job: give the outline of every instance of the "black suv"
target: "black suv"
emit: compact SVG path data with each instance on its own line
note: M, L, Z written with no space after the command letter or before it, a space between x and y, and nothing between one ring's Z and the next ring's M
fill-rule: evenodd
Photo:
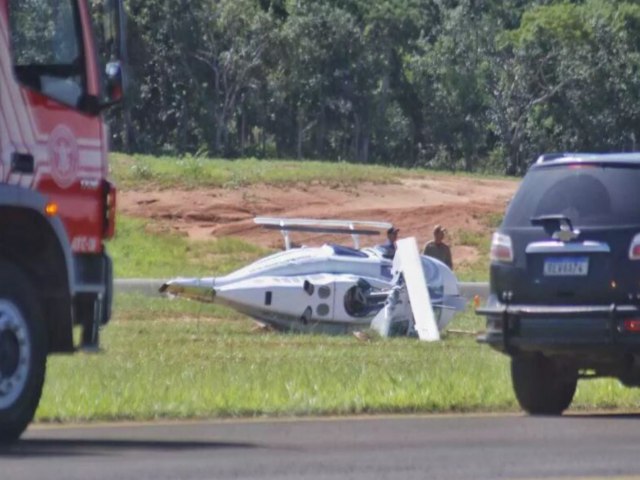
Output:
M579 378L616 377L628 386L640 386L640 154L588 154L567 153L542 155L529 170L507 210L503 222L492 238L490 295L485 306L476 312L487 318L486 334L478 339L511 356L512 387L522 408L531 414L560 414L571 404Z

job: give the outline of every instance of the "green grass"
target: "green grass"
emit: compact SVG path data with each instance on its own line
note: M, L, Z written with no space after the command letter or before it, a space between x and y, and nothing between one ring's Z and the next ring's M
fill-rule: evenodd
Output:
M158 157L146 155L128 155L114 152L110 157L111 172L119 187L136 189L155 188L191 188L208 187L239 188L256 184L262 184L278 186L320 184L333 187L355 186L363 182L382 184L395 183L402 178L421 178L427 175L431 177L441 175L460 175L465 177L504 179L508 177L478 173L443 171L359 164L343 162L307 160L303 161L247 158L231 160L189 156L183 157Z
M475 231L464 230L458 231L453 241L454 245L469 246L475 248L479 255L478 259L472 262L464 261L455 266L455 272L459 281L479 281L486 282L489 278L489 267L490 263L489 256L492 233L497 230L502 221L503 214L491 213L478 219L486 229L487 233L483 233Z
M120 215L118 219L116 239L109 243L109 252L113 258L116 278L165 278L175 276L206 276L226 274L270 253L272 251L236 238L226 237L210 241L189 241L186 237L170 232L155 231L152 221L133 218ZM453 244L472 246L481 254L477 261L457 264L455 273L460 281L486 281L488 277L488 258L490 238L477 232L460 231L453 240Z
M264 184L282 186L297 184L321 184L329 186L352 186L362 182L385 183L395 183L398 178L412 176L412 170L390 167L352 164L344 162L298 161L245 159L229 160L188 157L183 158L136 155L112 154L110 160L112 173L120 187L143 189L152 186L156 188L186 188L209 187L238 188L254 184Z
M278 186L320 184L328 187L356 187L360 182L389 183L402 178L439 175L452 173L393 167L351 164L342 162L298 161L247 159L227 160L192 157L179 158L136 155L132 156L116 153L111 156L112 173L121 188L185 188L208 187L237 188L258 183ZM132 219L119 214L116 239L110 243L109 250L114 258L116 277L164 277L178 275L208 275L226 273L266 254L267 250L238 239L222 238L215 241L189 242L186 238L167 232L159 232L153 221ZM456 264L456 274L461 281L486 281L488 277L488 254L490 238L474 232L461 231L453 240L455 245L475 246L481 256L476 262ZM492 214L479 220L493 231L499 225L502 215ZM461 174L465 176L480 176L476 174Z
M223 308L193 303L126 295L117 298L114 322L103 331L104 354L96 355L50 357L43 397L37 415L38 421L66 421L177 418L202 418L247 416L330 415L371 413L518 411L511 389L507 358L475 342L474 335L448 333L443 342L428 344L406 338L360 341L351 336L338 337L256 332L249 321ZM573 408L633 408L638 400L635 390L622 388L616 381L581 382ZM469 312L460 317L451 327L472 332L481 328L482 321Z
M163 278L171 276L207 276L226 273L245 265L265 255L267 250L233 237L225 237L217 240L193 242L182 236L172 233L154 231L151 221L131 218L121 215L117 219L117 236L108 246L109 252L113 259L116 278Z
M455 273L459 281L488 281L490 237L485 234L463 230L458 232L454 241L455 245L469 246L474 247L477 251L479 255L478 259L472 262L466 261L455 265Z
M222 307L178 300L152 299L134 295L116 296L115 317L102 334L103 355L51 356L37 421L63 421L227 417L246 416L323 415L369 413L519 411L510 384L508 358L476 343L474 332L482 329L482 320L469 311L455 320L451 328L467 333L448 333L441 343L427 344L406 338L360 341L351 336L337 337L256 332L253 323L237 313ZM399 169L334 163L243 160L235 161L115 156L112 164L119 186L142 188L150 184L164 188L215 186L232 188L254 183L282 185L301 182L334 185L355 184L362 181L388 182L415 172ZM115 261L116 277L157 277L224 274L266 254L266 250L232 237L214 241L192 242L178 235L159 231L151 222L118 216L118 236L108 247ZM616 380L581 381L572 409L631 409L637 405L637 391L622 387ZM455 269L461 280L486 280L489 239L472 232L461 232L453 241L478 248L481 258L475 263ZM493 229L500 223L499 215L483 220Z

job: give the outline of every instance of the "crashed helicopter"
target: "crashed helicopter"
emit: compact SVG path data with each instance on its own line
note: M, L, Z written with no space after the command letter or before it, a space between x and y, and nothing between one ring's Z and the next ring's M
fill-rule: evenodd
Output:
M226 305L264 324L283 331L341 334L372 328L385 337L400 335L416 336L425 341L439 340L441 332L458 311L463 310L466 302L460 294L456 277L446 265L436 259L419 254L415 238L399 239L394 259L385 258L385 249L378 247L360 248L360 237L376 235L393 225L384 222L277 218L257 217L254 221L265 228L279 230L284 238L285 250L265 257L226 276L201 278L175 278L163 284L159 291L164 295ZM351 235L354 248L335 244L325 244L319 247L292 247L290 232L310 232Z

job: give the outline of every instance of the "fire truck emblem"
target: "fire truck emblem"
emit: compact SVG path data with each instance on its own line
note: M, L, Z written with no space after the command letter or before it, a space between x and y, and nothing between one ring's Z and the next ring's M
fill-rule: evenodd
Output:
M50 136L48 143L48 148L51 164L51 174L55 182L62 188L66 188L70 186L77 177L77 173L79 162L79 149L75 138L71 130L67 127L63 125L59 125L53 131Z

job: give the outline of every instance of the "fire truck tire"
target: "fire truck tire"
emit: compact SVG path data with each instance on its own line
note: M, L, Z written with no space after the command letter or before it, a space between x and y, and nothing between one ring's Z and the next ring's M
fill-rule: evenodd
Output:
M41 306L37 299L36 291L28 277L13 263L0 259L0 443L7 443L17 440L32 420L40 400L45 374L47 354L47 339Z

